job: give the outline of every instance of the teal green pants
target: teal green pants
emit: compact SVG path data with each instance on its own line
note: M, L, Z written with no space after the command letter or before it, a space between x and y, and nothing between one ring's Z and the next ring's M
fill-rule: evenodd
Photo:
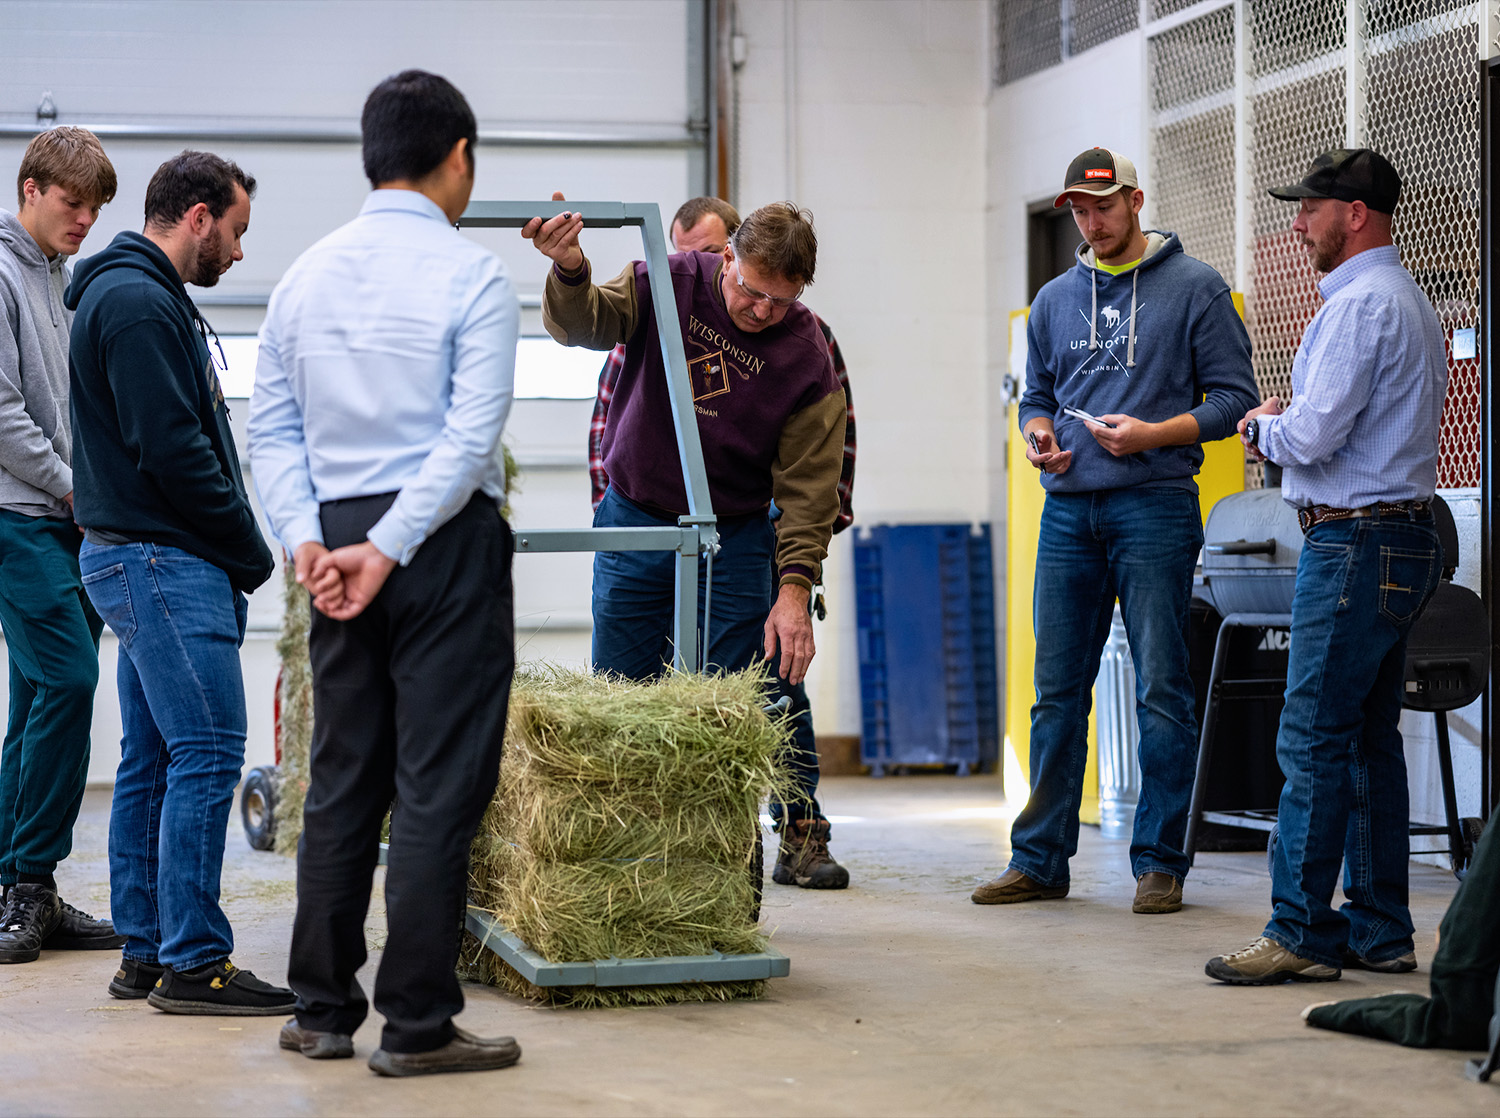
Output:
M1408 1046L1478 1050L1490 1048L1489 1024L1497 1009L1497 974L1500 970L1500 824L1492 819L1481 837L1473 862L1440 925L1440 944L1431 964L1430 997L1408 994L1344 1001L1312 1010L1307 1023L1317 1027L1360 1034Z
M98 648L102 624L83 591L78 564L81 537L73 521L34 517L0 509L0 620L9 660L9 715L0 758L0 884L14 884L18 873L49 875L71 851L73 831L86 782L94 695L98 679Z

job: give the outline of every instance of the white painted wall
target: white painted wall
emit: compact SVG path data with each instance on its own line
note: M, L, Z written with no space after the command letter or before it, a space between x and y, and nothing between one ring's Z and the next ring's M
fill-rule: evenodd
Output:
M819 237L819 267L805 301L830 323L846 357L856 407L859 445L855 492L856 527L889 521L984 520L992 506L986 474L985 355L984 163L988 6L978 0L740 0L740 22L749 50L741 75L740 210L788 197L813 210ZM818 627L819 651L808 682L819 733L858 734L860 710L851 546L847 533L835 538L825 575L831 617Z

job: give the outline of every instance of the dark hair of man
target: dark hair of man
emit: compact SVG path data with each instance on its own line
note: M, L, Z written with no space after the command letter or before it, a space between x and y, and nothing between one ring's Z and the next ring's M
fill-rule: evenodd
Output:
M147 226L159 229L169 229L176 225L191 208L200 202L207 205L209 214L217 221L236 200L236 187L243 189L247 197L254 198L257 181L234 163L209 152L185 150L163 163L152 176L146 191L145 216Z
M733 235L740 225L740 218L736 208L721 198L709 196L701 196L690 199L681 205L674 215L670 227L675 224L685 233L691 230L705 217L711 215L719 217L724 224L727 234Z
M460 139L468 139L467 154L470 169L474 168L474 147L477 142L476 117L462 93L442 76L415 69L401 72L380 82L368 95L361 117L363 167L373 188L392 181L419 181L436 169Z
M24 184L30 178L42 193L55 184L76 193L100 207L113 200L117 190L116 172L96 136L88 130L72 126L58 126L38 134L29 144L23 156L17 179L17 198L20 205L25 205Z
M817 243L811 212L788 201L769 204L753 211L742 223L731 239L736 256L753 264L758 270L780 277L789 282L807 285L813 282L816 261Z

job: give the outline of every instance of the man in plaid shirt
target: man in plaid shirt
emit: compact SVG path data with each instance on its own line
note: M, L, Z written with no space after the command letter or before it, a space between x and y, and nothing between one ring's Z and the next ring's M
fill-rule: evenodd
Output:
M816 799L819 766L809 700L804 682L793 683L774 675L780 697L790 698L794 751L790 760L804 798L789 804L774 803L770 806L783 840L773 877L776 882L815 888L842 888L848 885L848 873L826 851L830 827ZM669 228L675 250L721 253L739 223L738 213L729 203L714 197L697 197L680 206ZM589 438L589 466L593 507L597 509L610 482L603 463L602 441L611 401L625 360L625 345L618 345L607 357L600 376L598 395L591 419ZM855 420L847 369L831 329L819 316L813 315L828 344L834 372L845 393L847 411L845 443L838 489L841 506L832 529L836 535L853 523L852 495L856 451ZM822 617L822 596L815 596L815 611ZM777 579L774 564L768 574L774 588Z

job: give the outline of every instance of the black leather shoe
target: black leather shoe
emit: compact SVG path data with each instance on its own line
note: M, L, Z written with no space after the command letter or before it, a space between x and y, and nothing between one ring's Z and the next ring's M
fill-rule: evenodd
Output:
M455 1026L455 1037L445 1046L431 1051L416 1053L400 1053L377 1049L367 1062L371 1070L383 1076L401 1077L427 1074L500 1069L514 1064L520 1059L521 1049L513 1037L481 1038Z
M283 1016L295 1009L295 996L290 989L271 986L249 972L237 968L226 958L190 971L178 971L169 966L148 996L148 1003L165 1012L178 1014L224 1016Z
M8 892L3 913L0 917L0 963L26 963L38 959L44 942L58 927L62 918L62 904L56 892L42 884L24 882L13 885Z
M296 1051L311 1059L335 1059L350 1058L355 1054L351 1035L304 1029L294 1017L284 1024L279 1033L279 1045L282 1050Z
M122 958L120 967L109 984L108 991L111 996L119 999L132 1000L146 999L163 975L165 969L160 965L128 958Z
M47 950L113 950L124 946L126 937L117 933L111 921L106 919L97 919L65 902L61 902L61 918L57 927L43 942L42 947Z

